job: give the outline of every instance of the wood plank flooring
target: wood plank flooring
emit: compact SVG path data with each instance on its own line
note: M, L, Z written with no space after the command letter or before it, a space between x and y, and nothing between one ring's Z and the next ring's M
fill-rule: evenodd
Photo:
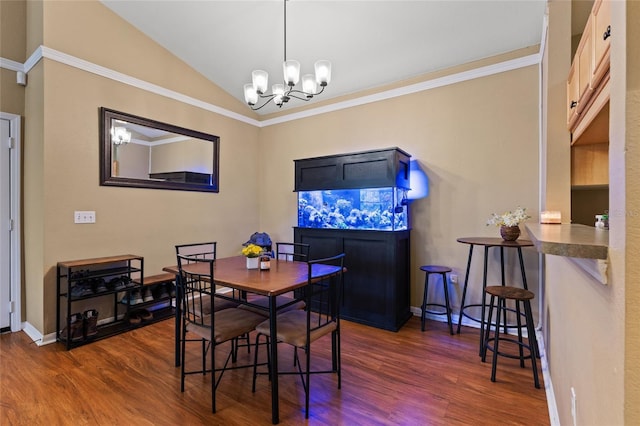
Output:
M499 358L496 384L490 381L491 363L482 363L477 354L479 330L463 327L460 335L450 336L445 323L429 321L425 332L420 331L419 318L413 317L397 334L345 321L342 322L342 389L338 390L335 374L313 376L309 421L304 419L304 392L298 376L280 376L280 424L285 425L529 425L549 425L549 418L544 389L534 389L530 366L522 370L516 360ZM251 369L226 372L217 393L217 414L210 413L210 376L193 375L186 378L185 393L180 393L180 369L173 366L173 320L167 320L68 351L60 343L38 347L23 333L0 335L0 425L55 425L78 424L101 425L267 425L271 423L270 387L266 376L259 376L256 393L251 393ZM312 352L315 362L329 364L331 350L319 340ZM292 349L281 344L279 359L283 369L292 367ZM193 346L186 364L197 362L199 349ZM250 356L243 350L240 361Z

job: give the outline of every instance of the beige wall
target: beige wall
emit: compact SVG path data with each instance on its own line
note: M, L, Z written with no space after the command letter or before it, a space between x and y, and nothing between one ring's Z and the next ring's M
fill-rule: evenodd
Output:
M25 27L26 15L26 1L0 1L0 57L14 61L22 64L25 60L26 26ZM16 71L0 68L0 111L20 115L24 115L24 87L16 84Z
M640 350L640 328L637 323L640 316L640 263L637 258L640 251L640 165L640 71L640 20L640 2L626 1L626 17L620 12L616 12L616 20L624 20L626 31L624 57L626 64L622 65L622 55L615 58L617 64L625 70L624 100L625 114L613 126L616 130L616 139L624 140L624 146L617 149L616 156L616 165L624 164L624 177L620 177L620 191L624 191L624 195L618 195L625 203L622 217L615 220L624 227L625 232L619 231L618 248L625 251L621 256L624 262L623 270L625 275L624 308L625 315L623 327L625 331L624 364L624 410L626 424L640 424ZM617 133L625 128L624 138ZM615 167L614 173L622 173L619 167ZM621 7L616 5L615 12Z
M450 265L463 281L469 246L457 243L456 238L466 236L498 236L498 229L484 225L491 212L501 212L522 205L537 219L538 173L538 66L529 67L366 105L263 128L260 135L261 181L265 184L260 192L261 228L272 233L272 237L285 240L293 238L292 227L297 225L296 196L293 192L294 182L293 159L397 146L411 154L417 160L430 179L430 196L413 203L410 208L412 227L411 240L411 306L420 306L424 277L418 266L428 263ZM482 248L475 251L469 298L480 301ZM527 277L534 291L537 285L538 254L532 249L524 249ZM520 276L514 262L515 254L507 251L509 262L508 279ZM498 252L492 254L491 279L499 281ZM462 284L452 288L452 303L458 310Z
M159 273L163 266L175 263L174 244L205 240L218 240L221 256L238 254L241 243L258 228L258 181L257 156L258 128L53 61L44 58L30 71L26 95L25 167L24 209L26 321L45 334L55 330L55 266L58 261L130 253L144 256L146 274ZM103 106L220 136L220 192L216 194L99 186L98 161L99 110ZM220 95L221 103L238 104L185 65L139 34L134 34L127 25L101 5L93 2L45 2L43 15L46 46L114 67L124 63L129 75L176 88L186 80L185 91ZM73 210L96 210L96 225L74 225ZM145 52L144 58L112 62L116 52L127 53L128 49ZM238 179L237 170L243 170L244 179ZM78 34L82 34L84 43L77 43ZM89 46L90 55L80 47Z

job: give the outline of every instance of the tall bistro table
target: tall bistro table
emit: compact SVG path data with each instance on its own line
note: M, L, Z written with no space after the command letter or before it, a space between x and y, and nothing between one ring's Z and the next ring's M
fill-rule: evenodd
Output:
M522 252L522 247L529 247L533 246L532 241L519 239L512 241L506 241L501 238L483 237L462 237L457 239L457 242L470 245L466 272L457 327L457 334L460 333L461 322L463 315L471 320L479 322L481 327L479 351L481 355L485 329L485 319L486 303L485 291L487 284L487 278L489 249L493 247L499 248L500 254L501 280L501 285L505 287L504 248L515 248L517 251L522 278L522 284L524 289L528 289ZM483 282L482 280L482 302L479 304L465 304L466 295L469 279L473 250L476 245L484 247ZM475 318L464 312L466 308L481 306L481 314L480 318Z
M216 259L214 263L214 284L243 292L261 295L268 297L269 303L268 309L270 324L270 336L277 336L277 310L276 297L307 285L308 281L308 264L303 262L272 260L270 270L246 269L246 258L241 256ZM272 398L272 424L279 424L278 366L277 355L277 343L270 345L271 378ZM179 345L182 316L180 311L181 297L178 285L176 306L175 355L176 366L181 365ZM340 267L331 265L314 264L311 276L319 278L336 273ZM182 266L184 270L192 272L208 273L208 264L199 262ZM179 279L178 266L168 266L162 270L176 274L176 279ZM265 309L257 305L251 305L257 308Z

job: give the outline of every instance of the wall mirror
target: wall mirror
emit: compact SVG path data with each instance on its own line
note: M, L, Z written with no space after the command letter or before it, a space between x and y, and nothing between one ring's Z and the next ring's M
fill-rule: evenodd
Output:
M211 192L219 192L219 137L137 116L112 110L102 107L100 113L100 185Z

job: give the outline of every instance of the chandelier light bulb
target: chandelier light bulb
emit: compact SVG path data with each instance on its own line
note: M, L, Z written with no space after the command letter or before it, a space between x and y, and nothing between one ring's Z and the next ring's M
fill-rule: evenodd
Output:
M300 75L300 63L295 60L288 60L283 63L284 82L289 86L294 86L298 83Z
M245 102L250 105L255 105L258 101L258 94L255 89L253 84L249 83L244 85L244 90Z
M308 99L309 98L310 98L316 93L317 89L316 80L314 75L310 74L307 74L302 76L302 89L305 93Z
M254 70L252 73L252 80L253 86L257 94L262 94L266 93L268 85L268 73L263 70Z
M274 103L279 106L283 104L285 89L284 84L274 84L272 87L272 92L274 96Z
M315 75L316 81L319 85L324 86L328 85L331 79L331 62L327 60L320 60L315 63Z

